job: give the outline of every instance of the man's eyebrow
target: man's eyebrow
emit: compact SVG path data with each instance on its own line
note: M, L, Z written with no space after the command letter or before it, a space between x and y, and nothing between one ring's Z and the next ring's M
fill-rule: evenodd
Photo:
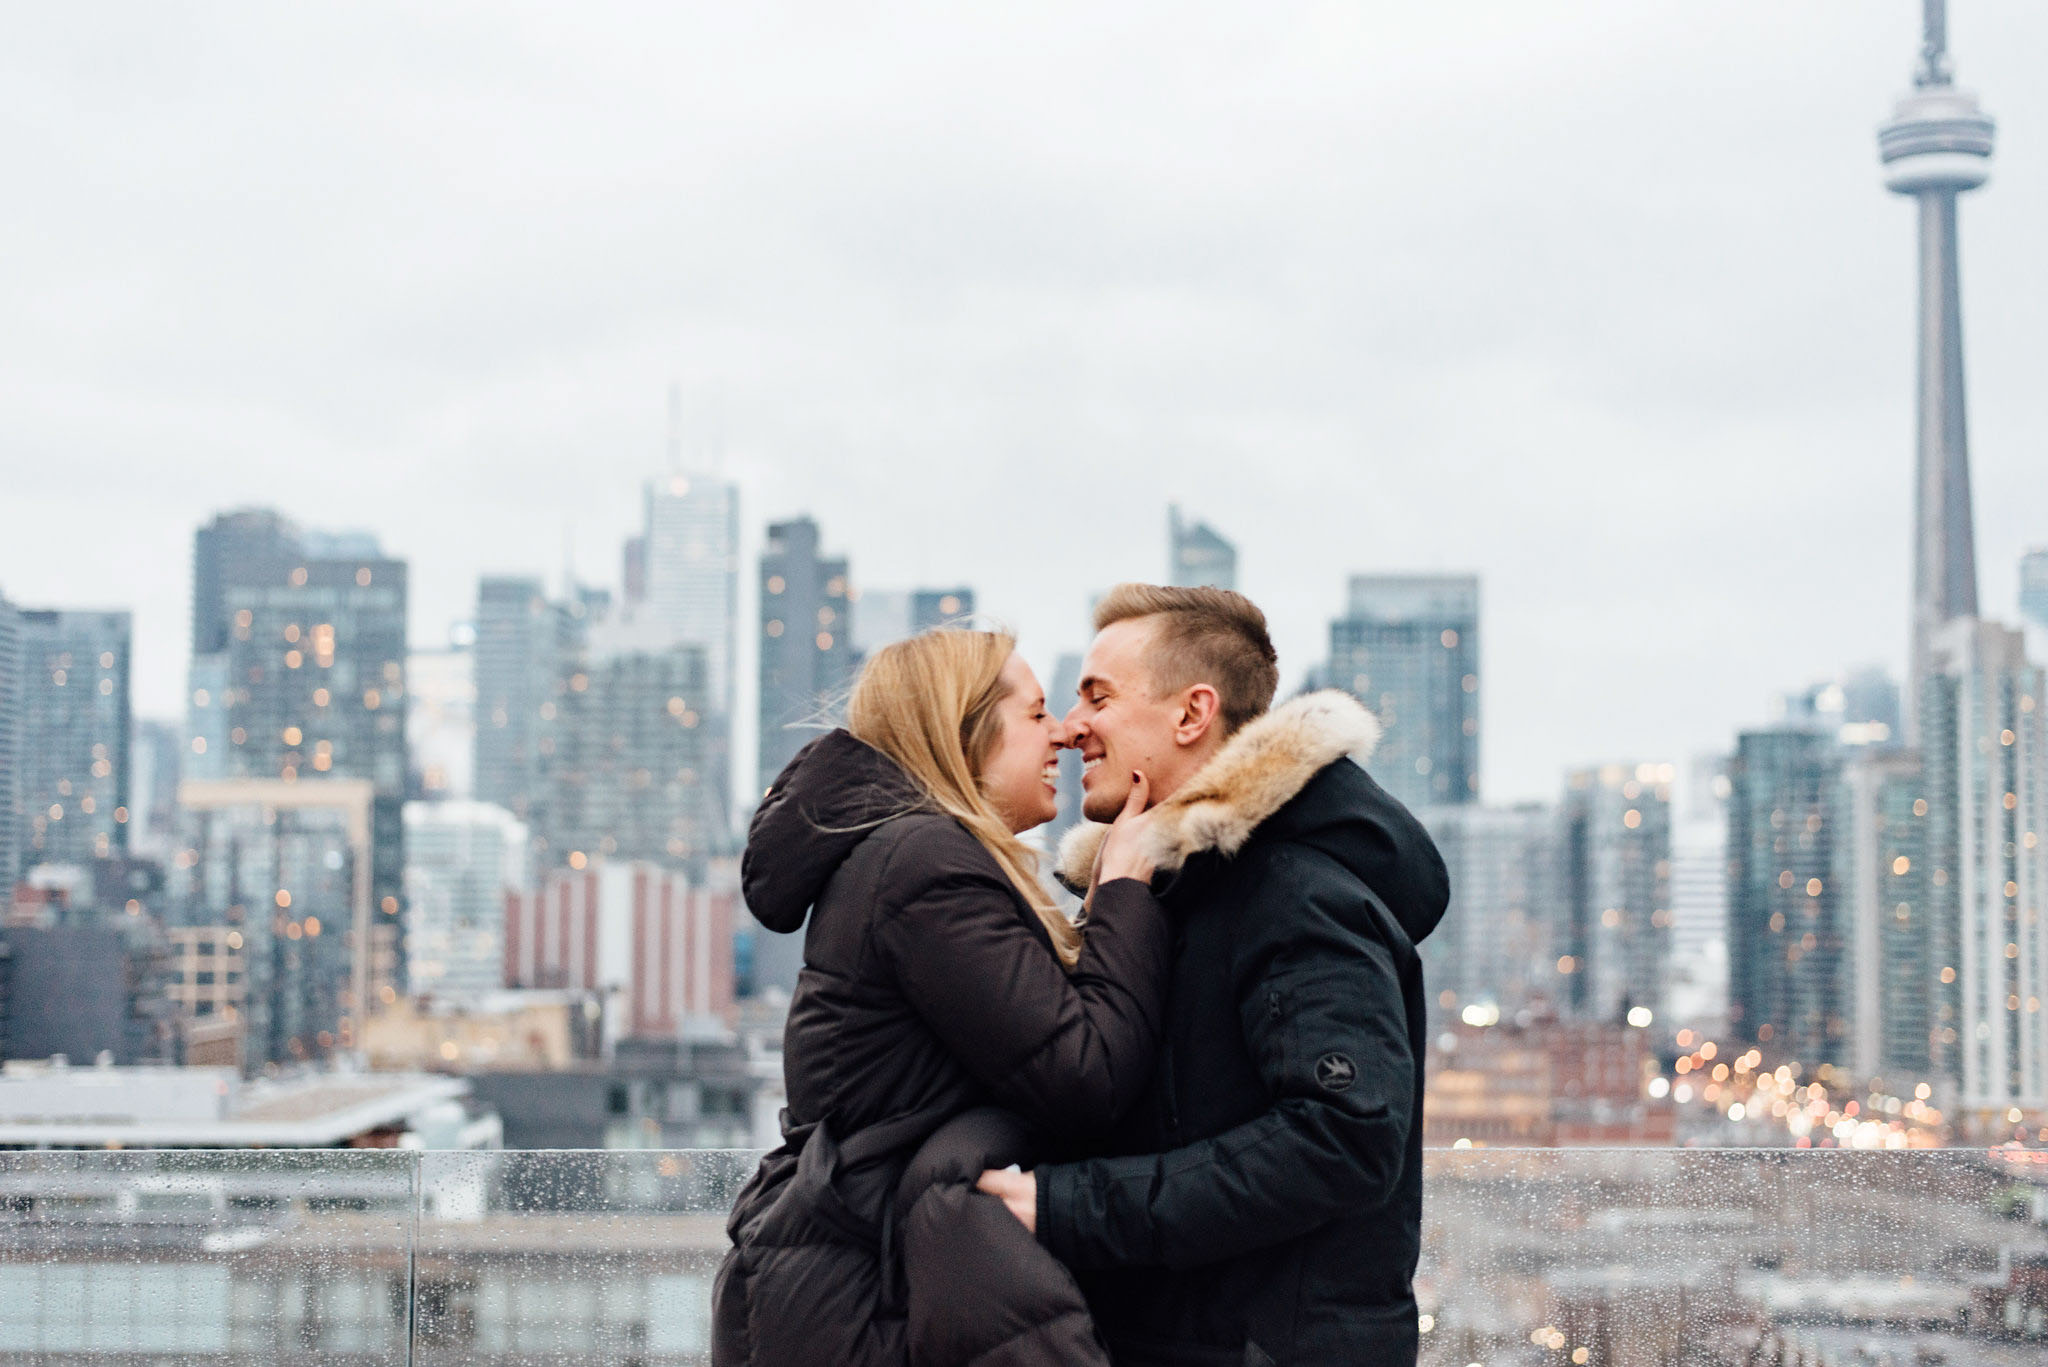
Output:
M1098 689L1110 689L1109 682L1095 675L1089 675L1082 678L1076 688L1077 696L1084 697Z

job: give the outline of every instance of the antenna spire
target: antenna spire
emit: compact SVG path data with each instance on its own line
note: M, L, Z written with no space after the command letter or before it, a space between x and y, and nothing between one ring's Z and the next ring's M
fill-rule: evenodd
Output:
M1946 24L1947 0L1923 0L1923 41L1921 70L1917 73L1917 83L1921 85L1948 85L1952 78L1952 70L1948 58Z

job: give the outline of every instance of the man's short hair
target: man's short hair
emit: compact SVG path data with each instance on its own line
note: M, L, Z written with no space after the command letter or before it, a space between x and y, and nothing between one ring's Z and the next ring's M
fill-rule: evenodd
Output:
M1270 639L1264 614L1247 598L1233 591L1207 587L1171 587L1132 582L1117 585L1095 605L1094 625L1098 632L1119 621L1157 618L1156 637L1150 657L1155 685L1167 693L1199 683L1208 683L1217 690L1225 734L1230 734L1269 709L1278 683L1277 654Z

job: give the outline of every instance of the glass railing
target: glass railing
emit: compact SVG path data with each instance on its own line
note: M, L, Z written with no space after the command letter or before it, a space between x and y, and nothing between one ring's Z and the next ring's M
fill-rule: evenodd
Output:
M133 1151L0 1153L0 1364L114 1362L488 1364L595 1362L678 1367L707 1361L709 1282L724 1247L723 1214L755 1160L734 1152ZM2048 1360L2048 1169L1986 1151L1473 1150L1429 1153L1424 1256L1418 1282L1425 1364L1789 1367L1995 1367Z

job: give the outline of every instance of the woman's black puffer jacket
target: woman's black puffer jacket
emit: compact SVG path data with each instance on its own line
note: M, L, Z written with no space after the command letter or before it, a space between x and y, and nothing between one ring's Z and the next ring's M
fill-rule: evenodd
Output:
M938 1367L1106 1362L1072 1278L995 1199L970 1190L981 1167L1026 1162L1102 1131L1140 1096L1159 1043L1167 945L1165 917L1145 884L1123 879L1097 888L1082 958L1071 974L1059 965L1048 934L989 853L954 818L930 809L894 762L841 730L810 743L778 778L754 817L743 865L744 896L758 921L775 932L805 931L805 960L786 1025L784 1145L767 1156L737 1202L728 1228L734 1242L714 1286L713 1361L720 1367Z

